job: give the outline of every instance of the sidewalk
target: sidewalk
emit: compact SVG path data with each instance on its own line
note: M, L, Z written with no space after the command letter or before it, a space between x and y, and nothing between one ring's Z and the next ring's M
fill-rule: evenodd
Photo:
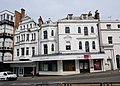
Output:
M48 80L52 78L57 79L61 78L59 79L64 78L73 78L77 77L82 78L89 77L93 77L102 76L100 77L104 76L108 76L114 74L112 75L116 75L120 74L119 70L112 70L103 72L87 73L84 73L72 75L56 76L51 76L53 75L49 76L37 76L31 77L33 76L23 77L18 77L18 80L41 80L48 79Z

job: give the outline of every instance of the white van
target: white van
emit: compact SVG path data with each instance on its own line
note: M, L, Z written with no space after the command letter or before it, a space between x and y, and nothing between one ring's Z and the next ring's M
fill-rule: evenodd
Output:
M7 71L3 72L0 72L0 80L17 80L17 75L12 73L13 72Z

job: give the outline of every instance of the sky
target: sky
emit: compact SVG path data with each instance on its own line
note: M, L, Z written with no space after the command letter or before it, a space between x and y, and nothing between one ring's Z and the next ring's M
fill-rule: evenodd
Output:
M109 19L107 20L111 19L116 20L116 19L120 20L120 0L0 0L0 11L7 10L11 11L12 12L16 11L14 10L20 11L22 7L23 8L26 10L26 14L32 18L33 18L36 22L40 15L41 17L42 15L43 21L49 20L47 19L51 18L51 20L56 21L59 19L61 19L67 16L67 14L71 13L75 16L80 16L81 14L88 13L90 10L94 16L95 10L99 10L100 15L101 19Z

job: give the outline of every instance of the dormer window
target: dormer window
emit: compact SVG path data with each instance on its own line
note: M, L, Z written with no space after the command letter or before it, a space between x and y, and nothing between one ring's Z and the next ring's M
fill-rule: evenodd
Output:
M82 14L82 16L81 16L83 20L86 19L88 19L88 15L86 14Z
M32 24L30 24L30 28L32 28Z
M107 24L106 27L107 25L107 29L111 29L111 24Z

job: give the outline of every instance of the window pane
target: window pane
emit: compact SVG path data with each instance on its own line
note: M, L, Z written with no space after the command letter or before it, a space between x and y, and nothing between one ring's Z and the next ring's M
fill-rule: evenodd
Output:
M70 45L66 45L66 50L71 50L71 46Z
M82 49L82 42L80 40L79 45L79 49Z
M72 61L68 60L70 61L67 60L65 61L63 61L63 71L75 71L75 60L70 60Z
M24 48L21 48L21 55L24 55Z
M48 49L47 44L44 44L44 54L48 54Z
M87 40L85 43L85 51L88 52L89 52L89 42Z
M91 27L91 33L94 33L94 27Z
M54 51L54 44L52 44L51 52L52 51Z
M88 35L88 28L86 27L84 27L84 35Z
M51 33L51 36L54 36L54 31L52 29Z
M44 39L47 39L47 31L45 31L43 32L44 36Z
M35 55L35 47L32 47L32 55Z
M78 33L81 33L81 29L82 28L78 27Z
M108 43L111 44L112 44L112 37L108 37Z
M107 25L107 29L111 29L111 24L107 24L106 27Z
M92 44L92 48L95 49L95 41L93 41Z
M102 69L101 64L101 60L94 60L94 70L101 70Z
M69 27L65 27L65 33L70 33L70 28Z

